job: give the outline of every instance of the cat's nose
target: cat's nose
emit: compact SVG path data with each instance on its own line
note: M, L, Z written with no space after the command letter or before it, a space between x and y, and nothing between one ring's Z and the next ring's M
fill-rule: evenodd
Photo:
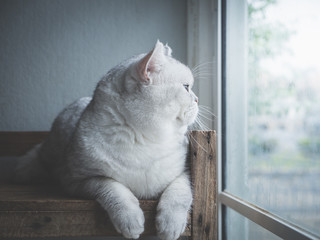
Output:
M195 102L198 103L198 97L195 96L194 99Z

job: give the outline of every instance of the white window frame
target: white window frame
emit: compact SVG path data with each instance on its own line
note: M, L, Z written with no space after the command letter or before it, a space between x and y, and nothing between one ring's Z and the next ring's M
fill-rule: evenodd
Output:
M192 68L201 65L201 68L205 70L205 78L202 77L199 81L196 81L193 89L197 96L202 96L199 100L199 104L210 108L216 117L218 113L218 96L215 94L211 94L217 92L219 82L217 73L218 59L218 45L217 41L219 40L216 35L218 31L217 17L218 15L218 1L214 0L188 0L187 25L187 60L188 66ZM212 121L206 122L207 127L217 129L217 119L213 117Z
M226 208L233 209L241 215L273 233L278 236L285 239L318 239L318 237L304 229L287 221L236 196L224 190L224 164L226 161L226 139L222 136L226 136L226 128L225 124L226 118L226 101L225 97L226 83L226 51L226 8L227 4L235 4L240 0L188 0L188 46L188 65L191 67L207 62L212 62L212 76L206 81L201 80L195 84L195 91L200 98L200 104L210 107L216 116L211 127L217 131L217 154L218 160L217 164L218 172L218 177L217 181L218 185L218 232L219 239L225 239L223 225Z

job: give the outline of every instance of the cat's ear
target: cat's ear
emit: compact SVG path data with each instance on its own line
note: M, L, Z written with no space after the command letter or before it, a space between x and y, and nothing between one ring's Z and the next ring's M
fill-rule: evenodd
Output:
M151 76L155 73L159 72L161 69L165 60L165 52L169 50L164 49L167 48L158 40L153 50L151 51L145 56L140 61L138 65L138 70L140 77L141 81L146 84L151 84L152 82L152 78Z
M166 55L170 57L172 56L171 53L172 55L172 50L168 45L167 43L164 47L164 49L165 53L164 51L165 55Z

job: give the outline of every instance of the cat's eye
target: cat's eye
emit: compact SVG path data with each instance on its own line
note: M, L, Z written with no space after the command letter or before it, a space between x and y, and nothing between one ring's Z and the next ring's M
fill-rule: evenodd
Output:
M183 84L184 88L189 92L189 84Z

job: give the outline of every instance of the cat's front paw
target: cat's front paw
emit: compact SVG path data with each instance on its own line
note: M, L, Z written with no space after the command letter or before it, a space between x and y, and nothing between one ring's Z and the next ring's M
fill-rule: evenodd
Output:
M128 206L120 208L111 215L110 216L111 219L117 231L122 234L125 238L134 239L138 239L140 235L144 230L144 221L145 221L144 217L143 212L139 206L135 205L136 206L132 206L128 207Z
M158 213L156 219L156 226L158 234L161 240L175 240L179 238L180 236L184 231L187 223L187 219L188 211L184 209L179 207L175 209L171 208L164 208L158 207Z

